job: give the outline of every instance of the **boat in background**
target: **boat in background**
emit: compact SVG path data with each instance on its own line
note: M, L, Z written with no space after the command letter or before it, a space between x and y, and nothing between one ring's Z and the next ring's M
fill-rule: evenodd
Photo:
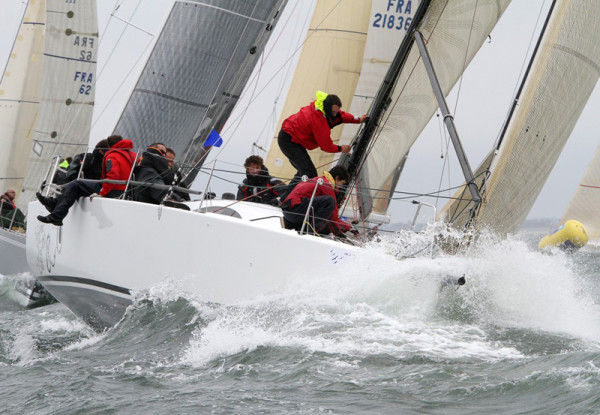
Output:
M98 45L98 34L96 1L68 2L61 0L29 1L6 68L0 84L0 123L3 127L0 132L0 183L17 191L17 204L23 211L27 211L27 203L33 199L49 169L52 160L86 151L91 127L96 75L96 52ZM30 271L26 258L26 239L25 234L7 229L0 229L0 273L7 275L26 273ZM37 281L24 277L22 294L24 304L48 302L54 300Z
M470 227L478 232L488 230L500 235L515 233L523 223L555 164L600 76L600 32L594 29L600 19L600 2L593 0L553 0L544 27L535 49L534 55L515 98L507 119L495 145L474 173L472 183L476 185L481 196L481 203L470 196L468 187L463 185L443 209L440 216L454 227Z
M600 236L600 209L597 208L600 206L600 147L598 147L579 185L566 210L563 214L560 220L560 226L570 220L576 220L582 223L588 231L590 240L597 240Z
M584 225L580 222L575 220L569 220L558 227L555 231L550 234L543 237L538 244L538 248L542 250L549 247L557 247L566 252L573 253L587 244L588 240L588 232Z

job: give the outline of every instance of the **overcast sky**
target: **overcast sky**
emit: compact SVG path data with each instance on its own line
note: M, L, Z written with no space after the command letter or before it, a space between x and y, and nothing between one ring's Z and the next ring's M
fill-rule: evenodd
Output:
M483 156L491 147L511 101L540 10L545 10L550 0L514 0L492 34L491 41L485 44L464 77L458 102L455 94L448 99L451 110L456 109L455 117L456 125L472 167L476 167ZM154 38L166 18L171 2L167 0L98 0L99 14L99 28L101 35L94 121L90 142L94 143L110 134L141 70ZM560 217L574 192L596 148L600 143L600 91L596 88L560 158L528 218ZM219 159L240 166L252 149L247 136L256 138L261 145L267 145L278 117L281 104L279 95L290 77L289 68L285 67L250 111L251 116L246 115L241 126L224 132L224 137L230 141L218 155ZM401 190L418 192L436 190L429 176L438 175L441 169L439 125L434 119L412 150L400 184ZM291 57L302 39L302 27L306 22L315 0L290 0L286 11L295 11L288 22L285 13L279 24L287 22L287 37L277 38L278 59L271 56L269 63L279 69ZM0 68L6 62L22 13L24 0L1 0L0 5ZM404 208L391 209L395 221L406 220ZM423 172L423 163L414 160L429 159L427 170ZM218 191L235 191L235 185L229 185ZM120 5L113 18L109 17L117 4ZM262 80L271 79L262 73ZM122 20L130 21L129 28ZM427 179L427 185L420 183Z

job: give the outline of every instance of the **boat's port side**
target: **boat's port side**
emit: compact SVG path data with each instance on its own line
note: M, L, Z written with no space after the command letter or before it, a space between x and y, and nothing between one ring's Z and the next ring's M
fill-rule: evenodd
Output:
M37 278L41 283L50 290L57 299L96 331L102 331L113 326L121 320L127 307L133 303L129 290L125 288L88 279L68 276L47 275Z

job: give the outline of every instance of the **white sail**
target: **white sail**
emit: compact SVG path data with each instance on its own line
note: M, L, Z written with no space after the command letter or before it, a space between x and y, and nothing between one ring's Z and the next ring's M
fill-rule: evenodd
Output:
M132 139L137 147L144 147L154 142L161 141L173 148L186 166L193 167L203 153L203 143L212 129L220 130L237 101L260 55L286 0L239 0L233 1L197 0L193 1L176 1L139 79L115 128L114 133Z
M89 139L94 101L98 39L97 15L96 0L89 0L82 2L66 2L62 0L47 0L46 23L43 59L42 86L39 107L35 127L32 132L33 141L30 148L28 168L23 187L22 201L29 201L38 189L54 155L65 157L86 151Z
M362 207L365 216L371 213L386 214L391 194L395 187L404 162L409 150L435 112L438 106L424 65L417 47L413 45L404 64L402 72L396 82L389 104L385 110L376 131L365 163L361 168L361 178L358 191L363 200ZM432 0L424 20L418 27L424 38L444 94L447 95L485 40L509 4L510 0Z
M398 48L403 40L412 21L412 16L420 4L420 0L414 0L410 2L391 2L387 0L372 0L370 18L365 49L360 70L360 76L350 105L346 110L351 113L359 116L367 113L395 55ZM340 143L349 144L358 131L360 124L344 124L341 132Z
M556 0L551 10L551 15L513 115L498 148L498 155L493 158L493 151L478 171L482 173L489 167L489 177L483 191L484 198L477 216L477 226L489 228L502 234L516 232L528 214L561 152L597 82L600 72L600 31L593 29L600 20L600 2L593 0ZM454 218L458 212L466 213L466 209L451 208L445 210L446 218ZM457 224L465 222L457 217Z
M30 152L41 86L44 39L45 15L46 8L44 0L30 0L25 13L0 84L0 185L2 189L13 188L17 191L18 199L27 167L26 161Z
M361 69L371 9L371 1L362 1L340 2L336 0L319 0L315 7L308 32L280 118L276 126L274 139L264 162L273 176L289 180L297 172L281 152L277 143L277 136L284 120L304 106L315 100L315 92L319 90L339 96L345 109L350 107ZM309 153L318 170L330 168L335 153L325 153L317 148ZM338 127L332 131L331 137L334 143L338 143L342 128Z
M567 221L572 219L580 221L586 228L590 239L598 239L600 236L600 207L600 146L596 151L577 189L566 210L560 219L560 223L563 224Z

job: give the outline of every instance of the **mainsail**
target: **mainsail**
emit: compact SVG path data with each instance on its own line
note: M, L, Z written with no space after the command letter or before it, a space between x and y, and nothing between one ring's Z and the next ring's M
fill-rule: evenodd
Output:
M578 220L585 226L588 232L590 239L598 239L600 235L600 147L598 147L591 162L590 163L577 189L566 210L560 219L560 223L563 224L568 220Z
M600 31L588 29L596 25L600 18L600 2L593 0L556 0L553 4L548 21L528 76L525 80L514 112L500 141L477 171L483 178L486 171L489 178L484 185L482 194L484 198L476 217L477 227L490 229L502 234L516 232L526 217L544 184L574 127L600 75ZM443 213L446 219L460 226L468 221L468 207L454 202L445 207Z
M173 148L184 166L189 169L195 166L206 151L203 144L213 129L219 132L238 99L262 51L286 0L198 0L194 1L176 1L137 83L113 132L133 140L136 147L144 147L154 142L160 141Z
M32 199L48 169L51 158L56 155L64 157L86 151L89 139L94 101L96 75L96 58L98 43L97 10L95 0L90 0L83 2L66 2L62 0L47 0L46 22L43 60L42 87L35 126L31 133L32 141L29 149L29 162L22 160L22 165L27 168L23 188L22 201L26 202Z
M378 94L378 115L373 132L367 126L356 140L362 141L368 133L368 147L363 155L357 153L356 158L363 157L364 161L350 158L350 165L360 164L360 178L357 183L357 192L361 199L361 213L364 218L373 213L382 215L386 213L392 193L395 188L404 162L409 150L438 107L427 72L418 49L411 39L406 39L399 51L383 85ZM485 40L511 0L423 0L418 9L424 13L415 24L425 40L443 92L447 95Z
M320 90L339 96L345 108L350 106L360 73L367 35L371 5L371 1L363 1L341 2L337 0L319 0L315 7L307 34L307 38L303 46L281 115L274 132L275 136L266 158L265 163L272 175L284 179L290 179L297 172L281 152L277 143L277 136L284 119L315 100L315 91ZM328 169L335 154L316 149L309 154L319 172L322 168ZM342 128L332 130L332 140L336 143L339 139Z
M18 197L27 169L26 161L30 153L37 108L39 102L42 74L42 61L46 7L44 0L30 0L22 20L21 25L11 52L8 64L0 82L0 185L2 189L15 188Z

